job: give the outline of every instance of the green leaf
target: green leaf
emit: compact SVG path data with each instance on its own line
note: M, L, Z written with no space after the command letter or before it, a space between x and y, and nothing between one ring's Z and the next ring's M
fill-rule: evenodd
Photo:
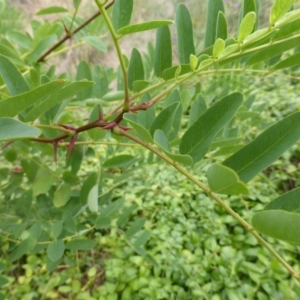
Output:
M126 232L126 235L129 239L131 237L142 229L146 221L146 219L144 218L137 218L130 226Z
M40 167L37 172L32 187L34 197L35 196L37 196L41 194L47 193L56 179L53 175L50 170L49 170L45 167Z
M112 18L112 20L115 31L117 31L121 28L125 26L129 25L131 18L133 7L133 0L116 0L113 7Z
M123 27L118 30L118 34L123 35L125 35L133 33L145 31L169 25L174 23L173 21L169 20L153 20L155 21L150 21L142 23L130 25Z
M269 210L256 213L252 219L252 224L254 228L258 231L271 237L285 241L294 244L300 244L300 237L299 233L300 223L300 213L295 213L289 212L282 210Z
M218 38L225 40L227 39L227 23L226 18L224 12L220 11L219 10L218 15L216 29L216 35L215 39L219 39Z
M14 30L13 30L6 32L6 36L9 41L22 47L27 50L31 50L32 48L32 40L29 34L28 33L24 33L24 34Z
M20 72L14 65L10 60L2 55L0 55L0 73L11 95L13 96L24 93L28 91L29 91L29 87L27 83Z
M36 244L36 242L35 240L31 238L26 238L28 239L23 240L13 251L9 256L9 261L12 262L13 262L29 252L29 251L33 249Z
M177 89L174 89L170 94L165 103L166 105L167 106L168 106L174 103L179 102L179 105L175 113L173 120L172 126L168 136L167 137L170 142L177 138L178 134L180 130L181 125L181 121L183 112L183 106L181 103L181 98L185 99L184 90L182 92L182 96Z
M98 212L98 203L99 189L98 184L95 184L90 190L88 194L87 203L88 206L90 211L93 212Z
M296 213L300 215L300 200L299 202L300 194L300 188L296 188L296 189L289 191L289 192L282 195L271 202L264 208L264 211L269 210L278 210Z
M230 195L237 194L249 194L249 191L247 187L243 182L239 180L238 175L231 169L222 165L218 164L214 164L208 169L207 176L209 186L211 190L217 193Z
M95 225L96 229L105 229L110 227L111 223L111 219L108 217L106 217L98 216L95 222Z
M89 66L87 62L85 61L81 61L78 66L77 69L76 80L78 81L85 80L92 81L92 74ZM92 88L91 84L86 87L86 88L82 90L77 93L77 100L80 101L85 100L89 98L91 98L93 89Z
M62 240L55 240L50 243L47 248L47 255L49 259L53 262L54 262L61 258L63 255L65 249L64 245L64 241Z
M195 71L198 65L198 60L197 56L196 56L192 54L190 56L190 64L192 71Z
M117 221L117 226L122 227L126 225L129 219L130 214L135 210L138 208L137 204L133 204L128 207L127 206L119 217Z
M191 106L189 113L189 126L190 126L204 113L207 109L206 101L205 100L201 95L197 95Z
M208 0L208 5L206 17L206 23L205 44L205 48L207 48L211 46L215 43L216 37L218 19L219 11L225 13L224 8L223 0Z
M36 88L25 93L20 94L16 96L4 99L5 100L0 101L0 117L13 117L20 113L33 104L41 99L54 93L63 88L64 84L64 80L58 80L43 85Z
M275 0L270 13L269 20L270 26L272 26L289 11L292 6L294 2L294 0Z
M36 14L37 15L44 15L51 14L64 13L69 11L66 8L58 6L50 6L52 7L48 7L44 9L39 10Z
M31 122L35 120L43 114L48 111L56 105L62 102L63 101L71 98L79 92L86 89L91 87L94 83L90 81L77 81L72 83L65 86L64 88L60 89L52 94L47 98L43 101L39 103L30 110L25 117L26 122Z
M84 182L81 189L80 194L80 198L79 196L80 201L82 204L86 204L87 203L89 194L91 189L96 185L98 180L98 176L96 172L94 172L90 174L89 175Z
M248 65L252 65L266 60L268 59L276 56L299 45L299 39L300 38L297 37L293 38L289 39L291 40L279 42L275 42L270 45L259 51L256 51L249 59L247 63Z
M124 167L125 166L131 163L135 160L135 157L131 155L128 155L124 154L122 155L117 155L107 160L103 163L103 167L110 168Z
M149 143L153 143L153 140L151 136L149 131L144 127L142 125L138 124L138 116L135 114L131 114L127 113L123 115L123 117L135 130L138 134L141 139ZM140 114L142 113L145 114L145 112L141 111L137 113Z
M141 55L137 49L135 48L133 48L131 54L131 56L128 71L128 81L129 89L132 90L133 90L133 82L134 82L138 80L144 80L144 68L142 59Z
M134 247L136 248L144 246L146 243L150 238L151 234L149 230L146 230L142 231L133 244Z
M39 129L33 126L26 124L14 119L8 118L0 118L0 141L7 141L21 139L33 138L38 137L41 133Z
M175 161L185 165L192 165L193 161L191 157L187 155L173 154L170 147L169 143L163 131L161 130L156 130L154 134L154 139L156 143L168 157Z
M82 39L87 43L100 51L106 53L107 51L107 47L105 43L101 41L101 39L97 37L91 36L86 36Z
M78 240L73 240L66 243L65 245L65 249L70 250L76 251L81 250L86 251L95 248L96 244L94 241L82 239L76 239Z
M54 34L49 36L48 36L39 41L39 43L33 48L32 52L28 55L28 59L32 62L36 62L42 54L52 46L57 40L57 36Z
M59 186L57 190L55 191L54 196L53 203L55 207L61 207L67 204L68 201L70 200L72 192L69 184L63 183L63 184Z
M190 61L190 54L195 54L195 51L193 37L193 30L191 18L190 14L187 8L184 4L179 4L176 9L176 21L177 39L179 62L182 64L188 64Z
M256 22L256 13L254 12L249 12L243 19L240 25L239 29L238 38L238 42L240 43L244 41L252 32L255 26Z
M300 138L300 112L297 112L286 117L267 129L251 142L223 162L223 164L234 170L243 182L247 182L277 159Z
M102 95L102 99L106 101L115 101L124 99L125 95L123 90L121 91L115 91L106 93L103 97Z
M158 129L162 130L167 137L171 129L176 111L178 108L179 104L180 103L176 102L163 109L155 119L151 125L150 130L151 135L153 136L155 131Z
M225 41L219 38L215 41L213 48L213 58L217 59L222 53L224 51L225 47Z
M116 213L123 207L125 202L124 199L121 198L113 202L108 205L103 209L102 210L100 214L97 218L96 223L97 221L97 220L105 217L109 217Z
M272 71L281 70L279 69L289 68L291 67L300 65L300 52L299 52L295 54L290 56L287 58L279 62L273 66L271 68Z
M186 65L174 66L172 67L163 71L162 76L163 79L166 80L172 79L176 77L177 74L177 77L185 74L191 72L191 68L190 64L184 64ZM177 72L179 68L180 66L180 73L178 74L175 73Z
M238 109L242 103L243 99L243 95L237 92L229 95L223 98L203 113L189 128L184 134L181 141L179 149L181 154L186 154L190 155L195 163L202 159L207 152L214 138L219 131L231 120Z
M158 28L156 36L156 42L154 60L154 73L157 77L161 77L164 70L169 69L172 65L172 46L171 35L170 30L168 26L164 26L159 28Z
M137 80L133 82L133 91L135 92L139 92L143 90L147 87L148 87L151 82L150 81L142 80Z
M55 239L59 236L62 231L63 227L63 221L59 221L54 223L51 225L51 234L54 239Z

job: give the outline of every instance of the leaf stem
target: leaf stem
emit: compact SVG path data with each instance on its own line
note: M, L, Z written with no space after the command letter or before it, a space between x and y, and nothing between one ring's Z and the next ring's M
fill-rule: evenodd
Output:
M214 193L205 185L197 179L185 169L157 149L151 145L145 142L125 131L121 129L118 129L118 133L130 139L143 146L161 158L176 169L187 178L205 192L208 196L214 200L225 210L234 218L248 231L257 239L259 243L267 249L279 262L296 280L300 282L300 276L275 250L272 246L255 231L255 229L230 207L220 198Z
M98 11L83 23L71 32L65 34L65 36L63 37L56 43L52 46L43 54L37 59L37 62L44 62L47 57L67 40L69 39L82 29L85 27L99 16L102 14L100 13L102 12ZM110 3L105 6L105 10L112 6L114 4L115 0L112 0Z
M116 33L113 27L113 25L106 11L105 7L102 6L104 5L100 3L99 0L95 0L96 3L107 25L114 43L117 53L121 68L123 76L124 84L124 89L125 97L123 105L123 111L125 112L129 111L130 107L129 91L128 82L128 75L125 63L121 49L119 42L119 37Z

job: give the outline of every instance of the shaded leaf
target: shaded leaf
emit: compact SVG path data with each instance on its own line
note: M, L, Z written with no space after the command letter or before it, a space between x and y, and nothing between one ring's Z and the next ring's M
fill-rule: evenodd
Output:
M225 40L227 39L227 23L225 15L223 11L219 11L218 14L216 29L216 35L215 39L219 39L218 38Z
M123 115L123 117L136 131L141 139L149 143L153 143L153 140L151 136L149 131L144 127L142 125L138 124L138 118L136 114L131 114L127 113ZM141 110L138 114L143 113Z
M234 170L242 181L247 182L277 159L300 138L300 113L298 112L286 117L267 129L251 142L223 162L223 164Z
M21 139L38 137L41 133L39 129L35 127L11 118L0 118L0 141L7 141Z
M33 238L29 238L24 240L13 250L13 251L9 256L9 261L12 262L13 262L29 252L29 251L33 249L36 244L36 242Z
M94 47L100 51L106 53L107 51L107 47L105 43L101 41L101 39L97 37L91 36L86 36L82 38L85 41L90 45Z
M224 5L222 0L208 0L208 5L206 17L206 22L205 43L205 48L209 48L208 47L213 45L216 39L217 25L218 18L219 12L220 11L224 13Z
M300 52L299 52L295 54L290 56L287 58L279 62L273 66L271 68L272 71L281 70L279 69L289 68L291 67L300 65Z
M191 126L203 113L207 110L207 106L205 100L202 96L203 95L197 95L191 106L189 113L189 126Z
M163 131L161 130L156 130L154 134L154 139L156 143L168 157L177 162L181 163L185 165L190 165L194 162L193 161L191 157L187 155L173 154L168 141Z
M63 88L52 94L47 98L46 99L35 106L29 111L25 117L25 120L29 122L35 120L40 116L52 108L56 105L67 99L69 99L75 95L80 91L84 90L91 87L94 83L90 81L77 81L70 84L69 84Z
M117 31L121 28L128 25L130 23L133 7L133 0L116 0L113 7L112 17L112 21L115 31Z
M13 96L24 93L28 91L29 91L29 87L27 83L20 72L9 59L2 55L0 55L0 73L4 82L8 89L11 95Z
M208 150L214 138L219 131L231 120L241 104L243 100L243 95L239 93L233 93L223 98L203 113L189 128L184 134L181 141L179 148L181 154L186 154L190 155L193 159L194 163L202 159Z
M126 225L129 219L130 215L134 210L138 208L137 204L133 204L128 207L127 206L119 217L117 221L117 225L120 227L122 227Z
M68 202L71 197L72 192L69 184L64 183L60 186L59 186L57 190L55 191L54 196L53 203L55 207L60 207L64 206Z
M271 237L285 241L294 244L300 244L300 237L299 233L300 223L300 214L296 213L289 212L281 210L267 210L260 212L256 213L252 219L252 224L254 228L258 231Z
M131 54L131 56L128 71L128 81L129 89L132 90L133 90L133 82L134 82L138 80L144 80L144 68L142 59L141 55L137 49L135 48L133 48Z
M129 238L131 237L142 229L146 221L146 219L144 218L138 218L133 222L132 222L130 226L126 232L126 236Z
M179 4L176 9L176 19L177 41L179 58L179 62L182 64L188 64L190 60L190 54L195 54L195 51L193 37L193 30L191 18L190 14L187 8L184 4Z
M146 231L142 231L133 244L134 247L141 247L145 245L146 243L150 238L151 234L149 230L144 230Z
M150 128L150 132L153 137L154 133L157 129L161 129L167 137L172 126L175 114L177 109L178 109L179 104L180 103L176 102L163 109L155 119L152 124Z
M61 258L63 254L65 249L64 245L64 241L62 240L55 240L50 243L47 248L47 255L49 259L53 262L54 262Z
M158 28L156 36L156 42L154 60L154 72L157 77L161 77L163 71L171 67L172 65L172 46L171 35L170 30L168 26L164 26L159 28Z
M78 81L85 80L92 81L92 74L89 66L87 62L85 61L81 61L78 66L77 69L76 80ZM90 98L91 98L93 89L92 88L92 84L90 84L84 89L77 92L77 100L80 101Z
M122 155L117 155L107 160L103 163L103 167L110 168L123 167L131 163L135 160L135 157L131 155L127 155L126 154Z
M94 241L82 239L77 239L79 240L74 240L70 241L65 244L65 249L76 251L81 250L88 250L93 249L96 245L96 243Z
M176 77L176 74L177 76L177 77L185 74L191 72L191 68L190 64L184 64L186 65L174 66L172 67L163 71L162 76L163 79L166 80L172 79ZM176 73L179 69L180 66L180 70L179 74L177 74Z
M123 207L125 202L124 199L121 198L113 202L108 205L103 209L102 210L100 214L97 218L96 223L97 221L97 220L105 217L109 217L116 213Z

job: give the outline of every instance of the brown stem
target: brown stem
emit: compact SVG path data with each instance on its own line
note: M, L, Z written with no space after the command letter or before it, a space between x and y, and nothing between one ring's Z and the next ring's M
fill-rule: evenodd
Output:
M55 44L48 49L37 61L38 62L44 62L47 56L60 46L67 40L69 39L83 28L86 26L99 16L101 13L102 12L98 11L88 19L82 24L72 31L73 32L68 33L63 37ZM113 0L105 6L105 9L107 9L111 7L114 4L115 0Z

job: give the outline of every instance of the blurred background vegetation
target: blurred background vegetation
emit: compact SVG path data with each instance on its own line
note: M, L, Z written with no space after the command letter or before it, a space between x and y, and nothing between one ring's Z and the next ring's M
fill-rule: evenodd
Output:
M112 178L107 186L114 187L113 200L123 196L126 202L138 204L135 214L147 218L145 229L152 231L146 249L159 262L160 268L155 267L136 254L115 229L93 231L87 237L98 245L90 251L66 252L64 260L57 269L47 266L47 256L40 253L33 253L12 264L7 261L9 239L0 231L3 241L0 247L0 299L27 300L43 299L122 300L166 299L191 300L203 299L210 300L291 300L300 299L300 287L257 241L219 207L180 176L141 149L131 150L127 148L126 152L147 159L148 164L132 173L130 183L127 174L114 174L116 181ZM248 96L251 92L256 95L255 108L261 112L258 120L266 127L273 119L285 116L300 107L298 80L283 72L281 77L277 74L268 76L245 73L232 74L230 78L231 88L242 91ZM295 146L250 184L251 195L244 198L232 197L227 200L232 208L240 213L249 222L254 211L261 210L270 200L300 184L300 150ZM30 20L45 20L33 14L40 9L54 5L69 7L72 11L72 1L46 0L42 1L34 0L14 1L9 1L7 8L0 13L0 35L4 35L8 30L25 28L30 32ZM59 65L58 72L74 72L80 60L115 68L118 64L110 38L107 34L101 38L108 47L108 53L100 53L85 44L52 59L51 63ZM176 5L181 1L136 0L132 23L161 18L174 18ZM202 48L205 25L206 1L192 0L183 2L191 9L198 50ZM147 43L155 41L155 32L150 31L145 34L137 34L135 40L131 37L122 39L122 50L129 56L133 46L147 53ZM299 271L299 248L268 238L284 256ZM241 1L228 0L225 5L232 36L236 31ZM221 93L226 85L226 77L215 80L208 79L203 85L206 97L212 99ZM261 1L260 26L266 25L272 0ZM93 1L83 0L84 10L80 10L80 16L83 20L95 12ZM97 158L92 155L85 157L83 172L94 168ZM205 182L204 171L200 165L193 170ZM8 168L15 168L8 153L3 164ZM245 126L242 130L245 137L258 134ZM84 213L78 221L84 229L89 226ZM0 174L0 186L5 180L5 174ZM173 43L177 42L173 27ZM111 152L123 149L110 147ZM55 17L51 16L48 21L54 21ZM51 156L44 159L54 160ZM288 104L281 99L289 100Z

